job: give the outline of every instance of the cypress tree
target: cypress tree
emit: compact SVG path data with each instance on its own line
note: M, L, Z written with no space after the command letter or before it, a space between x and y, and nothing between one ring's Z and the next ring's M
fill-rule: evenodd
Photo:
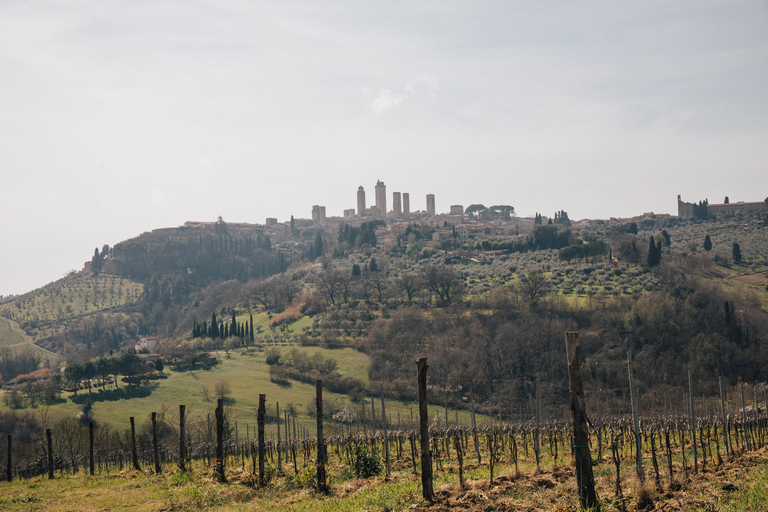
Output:
M649 249L648 256L647 260L649 267L653 267L659 264L660 258L660 253L659 249L656 244L652 236L649 241Z
M215 310L212 314L209 337L214 339L219 337L218 329L218 325L216 317Z
M709 251L712 249L712 244L710 236L707 234L705 237L703 245L704 250Z
M254 340L254 335L253 316L251 312L250 319L250 339L252 343Z
M734 242L732 248L732 253L733 261L738 263L742 260L742 256L739 243Z

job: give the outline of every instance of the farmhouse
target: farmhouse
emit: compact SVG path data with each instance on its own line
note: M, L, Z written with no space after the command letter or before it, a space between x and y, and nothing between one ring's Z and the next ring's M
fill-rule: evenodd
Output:
M135 346L135 351L139 352L143 350L146 350L151 353L154 353L158 342L157 338L151 337L147 337L145 338L141 338L139 342Z

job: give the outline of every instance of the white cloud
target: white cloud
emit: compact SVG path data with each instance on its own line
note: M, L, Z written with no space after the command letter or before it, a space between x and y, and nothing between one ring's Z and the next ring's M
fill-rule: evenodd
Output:
M399 108L403 102L403 97L395 93L388 89L380 88L375 96L373 96L368 88L363 88L363 95L367 98L369 108L375 113L379 114L385 111Z
M417 92L424 92L429 98L434 98L435 96L433 89L437 84L437 80L434 76L426 74L421 74L414 78L407 81L406 90L410 95Z

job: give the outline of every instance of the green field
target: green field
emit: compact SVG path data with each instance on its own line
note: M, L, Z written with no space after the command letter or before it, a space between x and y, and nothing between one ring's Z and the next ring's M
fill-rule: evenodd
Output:
M35 345L32 341L19 327L16 323L4 318L0 317L0 348L6 348L14 351L21 350L30 350L35 352L44 360L52 360L56 358L56 354Z
M191 421L207 421L207 414L213 414L216 404L216 388L218 383L227 382L232 390L226 403L231 421L254 426L259 394L265 393L268 407L273 412L278 402L282 412L292 405L296 415L297 426L306 428L312 434L315 430L315 418L308 413L307 406L314 404L315 388L313 384L292 381L286 387L270 382L265 350L252 348L217 352L221 362L208 370L174 371L166 368L162 375L140 385L130 385L121 381L117 390L114 383L108 383L104 391L95 381L90 393L82 389L75 393L62 392L62 403L47 407L53 421L68 416L75 416L87 398L93 401L92 414L96 421L108 423L118 428L127 428L131 415L144 422L153 411L177 413L179 404L185 404ZM331 349L312 347L287 346L279 348L285 356L292 348L311 356L318 352L327 358L337 360L337 370L341 375L367 381L368 356L351 348ZM399 417L403 424L407 424L413 414L419 414L414 396L412 400L386 400L386 413L396 425ZM366 419L371 417L371 397L362 402L353 403L348 396L326 391L323 400L337 409L344 408L357 415L365 404ZM471 418L467 411L459 411L459 421L467 425ZM381 401L375 398L375 416L381 417ZM444 408L436 405L433 410L435 415L444 415ZM276 426L268 424L268 434L276 435ZM449 413L449 420L454 421L456 414L452 408ZM0 401L0 411L9 407ZM41 405L26 410L40 410ZM204 388L209 395L206 401Z

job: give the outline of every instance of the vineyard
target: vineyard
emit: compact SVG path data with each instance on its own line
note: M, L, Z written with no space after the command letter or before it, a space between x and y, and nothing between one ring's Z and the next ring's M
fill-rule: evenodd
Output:
M42 479L87 478L91 475L131 479L144 472L157 478L169 473L180 486L203 480L220 491L180 504L181 508L239 504L257 506L262 499L280 500L281 505L310 509L349 494L359 495L371 485L392 490L380 508L393 509L410 508L513 509L522 506L532 509L578 509L576 462L579 450L588 449L600 505L606 510L653 509L675 510L705 506L707 502L688 494L706 484L719 500L744 484L734 476L753 464L766 462L765 445L768 439L768 388L740 383L730 387L718 379L706 383L689 379L689 388L655 401L633 389L631 353L628 362L629 404L620 405L605 389L586 392L589 443L578 445L578 425L569 420L568 403L543 403L539 382L530 401L517 411L498 411L498 416L479 416L471 403L469 421L461 423L457 412L434 405L427 411L426 360L419 381L418 416L391 418L384 401L371 400L371 411L323 418L322 381L316 383L314 433L275 403L267 409L267 395L260 395L254 423L230 422L224 400L204 416L189 416L182 404L177 411L155 411L139 424L133 418L122 428L73 419L50 429L36 442L17 442L9 434L3 474L9 482L18 479L44 485Z

